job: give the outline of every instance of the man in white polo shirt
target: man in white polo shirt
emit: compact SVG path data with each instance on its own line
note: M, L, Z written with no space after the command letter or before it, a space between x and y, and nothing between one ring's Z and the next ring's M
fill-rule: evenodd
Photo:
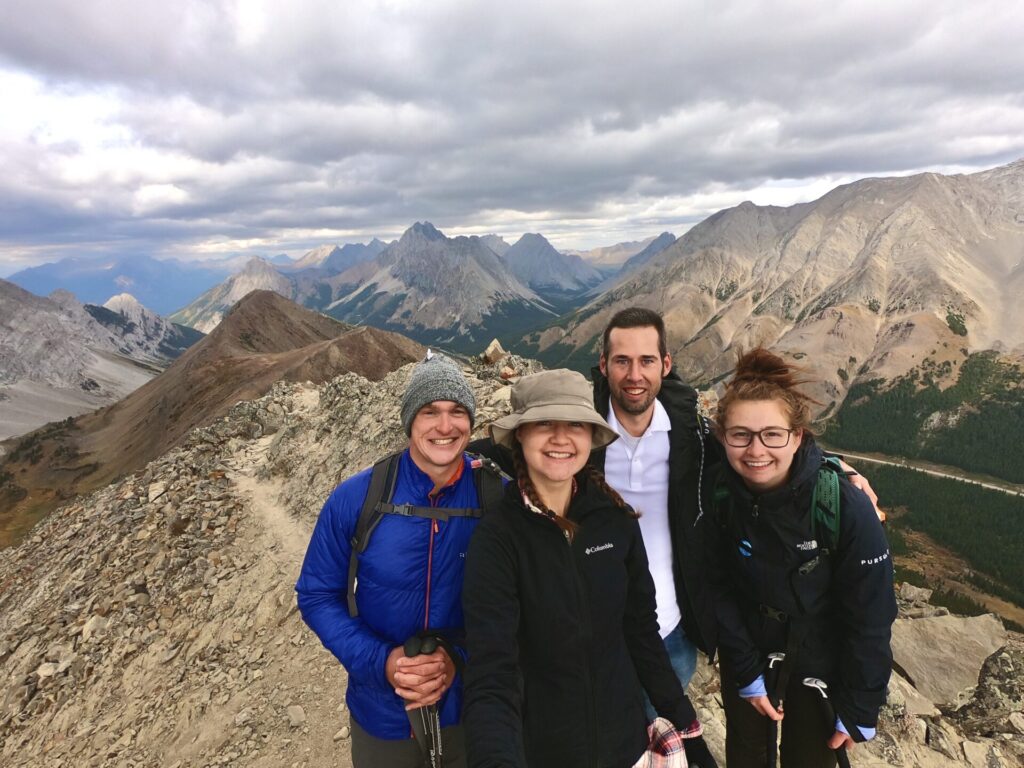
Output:
M629 308L614 315L605 330L599 368L593 370L596 408L621 437L600 455L595 450L591 460L603 469L607 480L641 516L640 523L655 586L660 629L674 668L685 687L696 669L696 647L714 653L715 633L713 610L704 587L701 560L707 520L703 517L697 493L701 467L718 458L711 434L697 414L697 393L673 372L662 318L656 311L640 308Z

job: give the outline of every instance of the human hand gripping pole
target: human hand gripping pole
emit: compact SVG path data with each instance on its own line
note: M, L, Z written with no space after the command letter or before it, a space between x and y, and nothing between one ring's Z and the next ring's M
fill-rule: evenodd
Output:
M765 675L765 684L769 703L774 710L781 711L783 702L783 692L778 691L779 676L786 654L782 652L769 653L767 669ZM777 752L778 729L777 720L770 716L767 721L767 742L768 768L774 768L777 764Z
M440 721L436 704L428 704L414 709L407 709L411 727L431 768L443 768L443 748ZM438 637L415 635L407 640L403 647L404 654L408 658L435 653L439 648Z
M803 685L816 691L820 694L819 707L823 718L827 724L827 728L830 736L835 729L836 717L835 711L827 692L827 684L820 679L809 677L803 680ZM851 768L849 757L844 743L833 750L841 768Z

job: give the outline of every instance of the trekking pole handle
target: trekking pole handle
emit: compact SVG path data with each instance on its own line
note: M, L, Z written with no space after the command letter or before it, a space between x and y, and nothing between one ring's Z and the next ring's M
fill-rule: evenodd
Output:
M818 691L821 697L819 706L823 715L826 719L828 728L831 733L835 731L836 716L835 711L827 692L827 684L820 679L809 677L803 680L803 685ZM845 746L842 745L834 749L840 768L852 768Z
M779 677L782 665L784 662L786 654L781 652L776 652L768 655L768 662L765 677L766 692L769 700L772 706L777 709L781 703L785 693L777 691Z

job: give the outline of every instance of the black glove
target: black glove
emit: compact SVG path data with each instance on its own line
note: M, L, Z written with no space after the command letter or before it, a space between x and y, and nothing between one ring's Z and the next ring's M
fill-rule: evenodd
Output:
M683 744L688 764L692 768L718 768L718 765L710 752L706 743L702 736L698 736L690 738L683 738Z

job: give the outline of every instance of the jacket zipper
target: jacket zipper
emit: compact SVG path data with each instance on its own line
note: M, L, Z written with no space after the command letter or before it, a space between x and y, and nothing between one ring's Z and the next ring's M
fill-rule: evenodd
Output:
M588 765L597 766L596 744L598 732L592 682L592 673L589 655L592 630L589 612L584 596L582 585L583 577L572 548L572 544L568 532L564 531L564 537L569 549L569 554L574 574L574 584L584 629L585 648L582 657L584 672L584 689L587 706L587 714L589 722L589 731L587 735L588 751Z
M428 558L425 601L424 630L429 629L429 620L430 602L432 578L432 560L435 537L439 530L437 519L431 520L428 549ZM437 498L431 498L431 506L436 507Z

